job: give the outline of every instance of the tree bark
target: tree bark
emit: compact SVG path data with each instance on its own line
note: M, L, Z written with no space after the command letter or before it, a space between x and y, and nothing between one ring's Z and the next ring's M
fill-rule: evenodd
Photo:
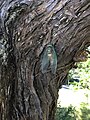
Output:
M83 50L87 48L90 44L90 0L50 0L7 0L1 0L0 3L0 120L54 120L56 107L57 104L58 92L59 89L64 82L69 70L72 68L75 63L75 56ZM58 63L57 64L57 69L56 74L52 74L49 68L46 73L43 74L40 68L41 66L41 57L43 53L44 47L49 43L53 44L57 54Z

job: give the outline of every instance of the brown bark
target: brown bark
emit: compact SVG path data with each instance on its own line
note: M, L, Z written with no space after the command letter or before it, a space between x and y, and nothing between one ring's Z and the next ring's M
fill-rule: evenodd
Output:
M83 50L90 45L90 0L50 0L7 0L1 0L0 3L0 61L0 117L1 120L54 120L59 88L63 83L68 72L73 66L75 62L73 58L77 57L77 53ZM47 73L43 74L40 68L41 64L40 62L42 53L43 55L43 50L46 44L50 43L50 42L54 45L56 50L58 61L57 67L57 71L55 75L52 74L50 70L47 70Z

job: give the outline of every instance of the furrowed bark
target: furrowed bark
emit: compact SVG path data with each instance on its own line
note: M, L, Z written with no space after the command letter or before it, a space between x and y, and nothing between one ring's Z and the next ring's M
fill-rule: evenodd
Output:
M80 0L82 1L76 0L38 0L40 1L34 0L1 0L0 3L0 114L1 120L54 120L55 113L57 102L58 95L58 91L61 86L64 82L69 70L72 68L75 62L75 56L90 45L90 0ZM56 74L51 73L49 68L45 74L43 74L40 68L41 66L41 57L43 53L44 48L48 43L52 43L54 45L57 55L58 61Z

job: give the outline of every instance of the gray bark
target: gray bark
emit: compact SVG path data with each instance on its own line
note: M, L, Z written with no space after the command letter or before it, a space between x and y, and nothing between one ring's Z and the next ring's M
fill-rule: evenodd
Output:
M58 95L58 91L60 87L64 82L69 70L73 67L76 59L74 59L77 54L88 47L90 44L90 0L1 0L0 3L0 120L54 120L55 113ZM45 74L43 74L40 68L41 64L41 58L43 51L47 43L51 43L54 45L57 55L58 62L57 65L57 69L56 74L52 74L49 68Z

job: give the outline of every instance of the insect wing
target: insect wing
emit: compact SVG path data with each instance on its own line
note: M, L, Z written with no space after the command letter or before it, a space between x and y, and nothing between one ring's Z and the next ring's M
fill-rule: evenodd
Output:
M45 50L42 56L41 63L41 69L42 73L45 73L47 71L49 64L49 60L46 50Z
M55 51L53 47L53 49L52 58L50 68L51 66L51 70L54 75L56 73L57 65L57 56Z

